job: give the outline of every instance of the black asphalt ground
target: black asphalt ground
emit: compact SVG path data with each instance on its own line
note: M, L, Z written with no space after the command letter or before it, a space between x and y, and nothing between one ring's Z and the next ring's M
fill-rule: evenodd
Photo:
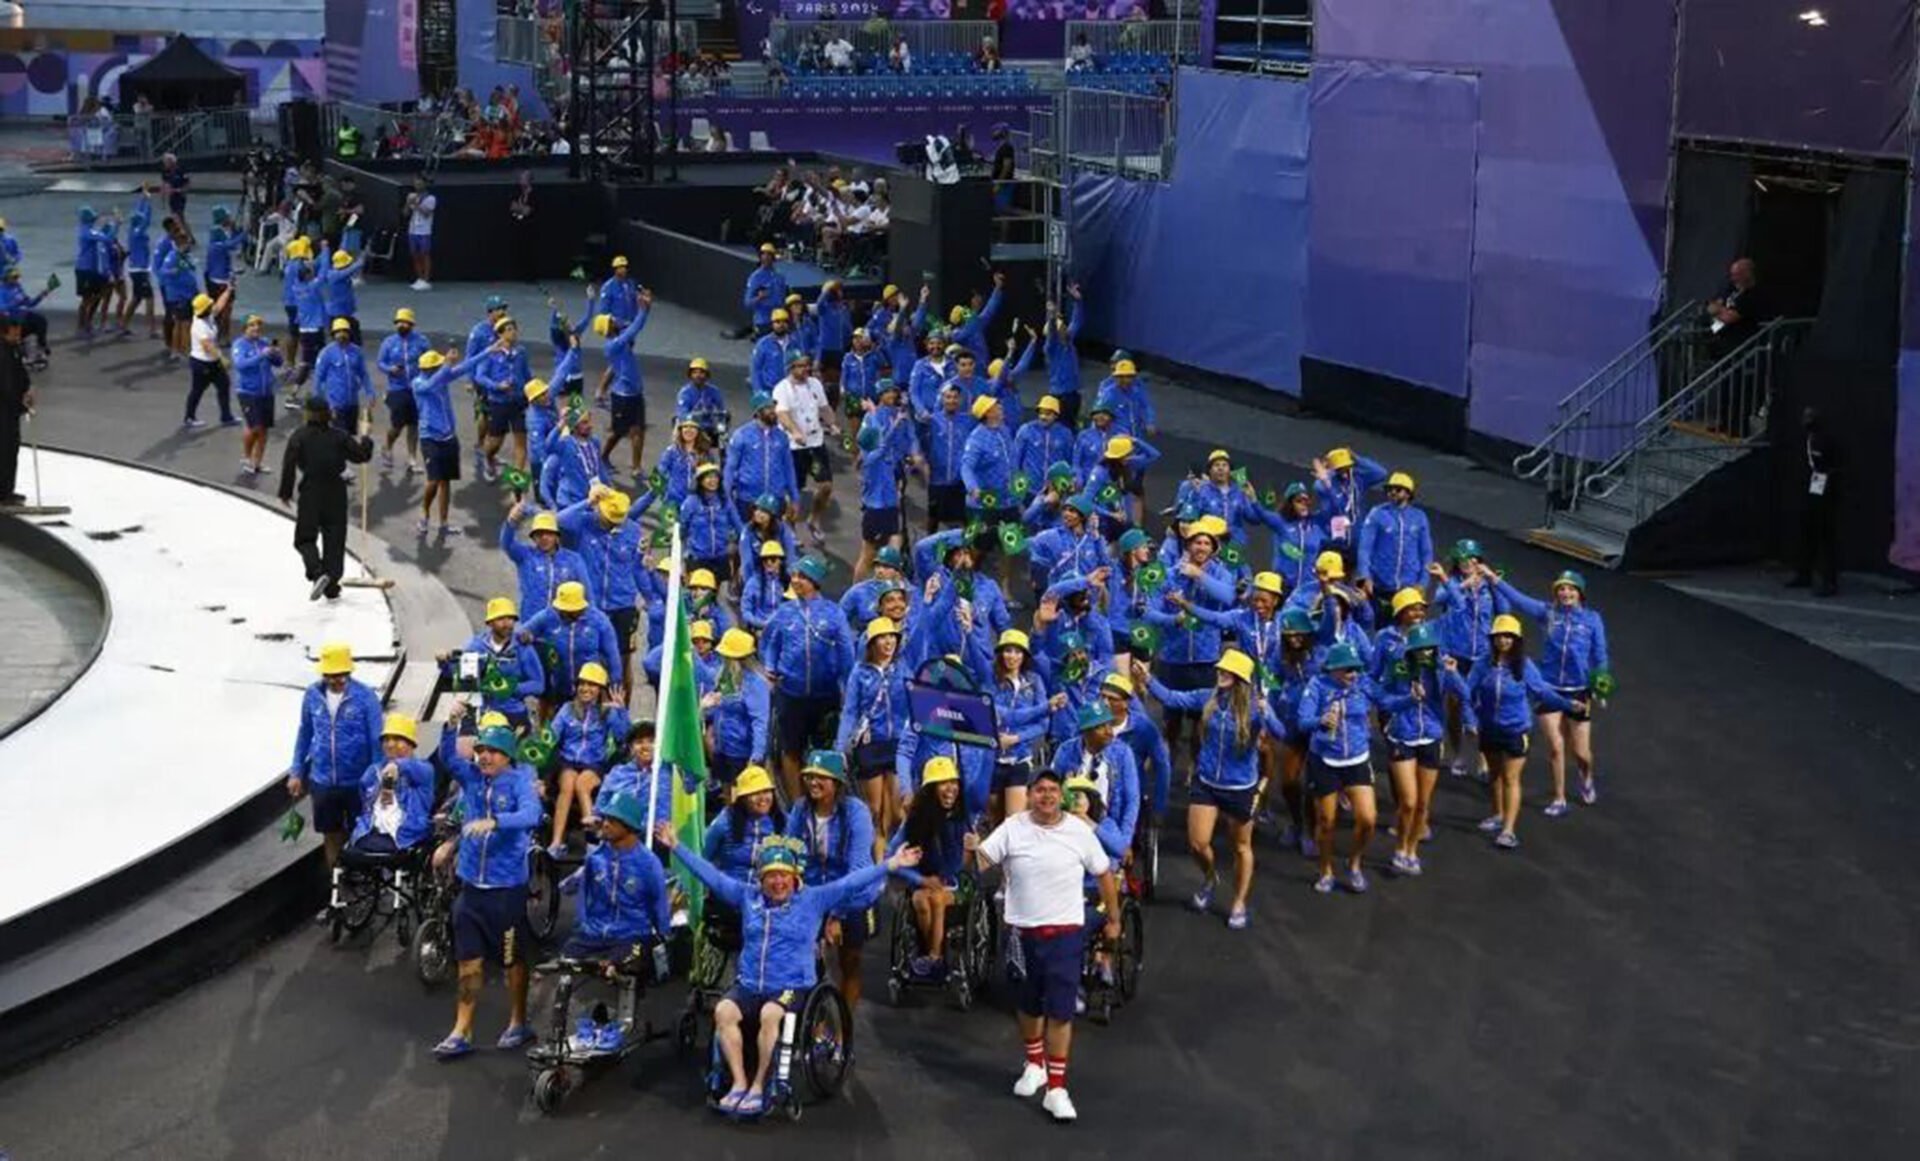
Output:
M1591 599L1607 615L1621 691L1598 725L1603 800L1558 822L1540 816L1545 772L1535 758L1520 851L1497 853L1471 830L1485 804L1465 782L1444 785L1424 879L1402 883L1379 873L1368 897L1313 895L1308 866L1263 838L1251 929L1239 935L1167 902L1150 908L1143 996L1108 1028L1082 1028L1071 1079L1082 1122L1062 1129L1007 1093L1020 1061L1011 1022L996 1005L964 1015L931 998L887 1009L874 948L849 1090L796 1125L726 1126L701 1108L696 1074L664 1044L575 1096L556 1119L528 1112L524 1064L501 1052L442 1067L426 1051L448 1026L451 996L423 993L387 936L372 949L334 950L317 931L300 931L148 1012L0 1084L0 1149L15 1158L150 1158L863 1157L1163 1157L1235 1150L1302 1158L1911 1158L1920 1155L1920 1008L1912 986L1920 952L1920 885L1910 867L1920 816L1920 702L1868 671L1738 615L1631 576L1592 575ZM176 431L184 372L156 377L145 345L64 354L45 388L41 438L233 482L237 436ZM374 494L375 528L473 602L507 586L509 573L489 542L503 508L497 491L468 481L455 501L481 542L413 548L411 492L397 477ZM1563 562L1502 539L1493 553L1523 588L1538 592ZM1299 472L1220 432L1263 486ZM488 992L481 1023L488 1040L504 1019L500 993ZM1170 858L1169 897L1193 889L1192 869ZM1494 533L1443 514L1437 537ZM833 523L835 555L847 558L853 521ZM1176 463L1205 452L1200 444L1166 441ZM76 842L114 841L72 820Z

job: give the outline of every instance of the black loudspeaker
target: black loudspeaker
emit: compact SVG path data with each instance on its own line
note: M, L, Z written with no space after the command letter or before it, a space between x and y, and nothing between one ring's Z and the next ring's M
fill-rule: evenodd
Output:
M284 147L302 160L320 160L326 152L320 138L321 132L320 106L310 99L297 99L282 103L279 107L279 121L280 139Z
M992 286L987 261L992 241L992 183L968 180L953 185L937 185L919 176L895 175L890 178L891 210L889 246L889 279L913 296L921 285L933 286L933 301L942 309L964 302L975 290L985 294Z

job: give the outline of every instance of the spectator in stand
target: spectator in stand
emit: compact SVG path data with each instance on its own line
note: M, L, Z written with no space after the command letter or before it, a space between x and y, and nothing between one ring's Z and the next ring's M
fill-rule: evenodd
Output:
M995 40L991 37L984 37L974 59L978 71L992 73L1001 71L1002 63L1000 51Z
M851 74L854 70L854 46L845 38L844 34L837 34L823 46L822 53L826 67L833 72L841 74Z
M1065 67L1067 72L1089 72L1094 70L1094 58L1087 34L1083 31L1076 32L1068 53Z
M430 192L425 175L417 175L405 203L405 212L408 218L408 243L415 279L411 286L414 291L431 290L431 258L434 214L437 207L437 198Z
M714 153L728 152L729 148L727 133L717 124L710 124L707 138L703 147L705 152Z
M889 67L896 73L907 74L912 72L912 54L905 36L897 36L889 53Z

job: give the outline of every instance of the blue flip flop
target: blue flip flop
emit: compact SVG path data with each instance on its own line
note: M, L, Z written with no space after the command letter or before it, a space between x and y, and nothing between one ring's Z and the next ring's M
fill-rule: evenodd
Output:
M738 1115L741 1102L746 1098L747 1094L745 1090L731 1090L719 1099L716 1103L716 1110L724 1115L731 1116Z
M758 1118L767 1111L768 1103L764 1093L759 1094L747 1093L742 1098L736 1107L738 1116L744 1119Z
M535 1041L538 1037L527 1024L511 1025L502 1033L496 1043L497 1048L505 1050L520 1048Z
M432 1054L440 1062L449 1062L474 1053L473 1045L464 1037L456 1035L449 1035L433 1047Z

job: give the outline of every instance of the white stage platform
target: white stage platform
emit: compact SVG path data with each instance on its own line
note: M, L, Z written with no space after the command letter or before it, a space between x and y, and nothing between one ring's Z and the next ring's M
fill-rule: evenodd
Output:
M71 516L33 520L73 546L98 571L107 591L109 621L100 656L63 696L0 745L0 844L11 872L0 877L0 924L59 899L167 847L243 803L280 778L290 759L303 689L315 679L314 656L322 641L345 640L354 648L357 678L381 689L398 656L396 623L385 591L349 587L339 602L311 602L291 542L293 523L276 511L212 486L87 456L41 451L40 470L46 503L71 506ZM349 556L348 576L367 576L363 565Z

